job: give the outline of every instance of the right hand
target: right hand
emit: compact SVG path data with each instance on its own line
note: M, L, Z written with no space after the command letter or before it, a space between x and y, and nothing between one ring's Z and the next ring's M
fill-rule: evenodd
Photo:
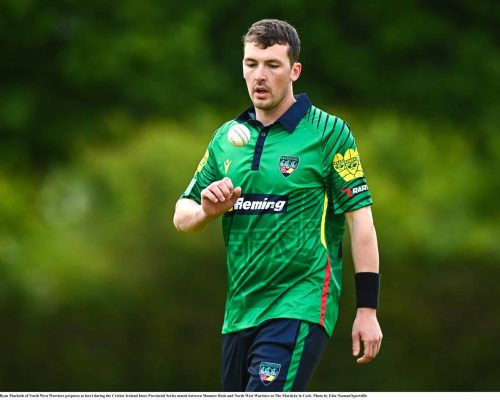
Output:
M225 176L222 180L213 182L201 192L201 207L206 216L211 217L216 217L231 209L241 194L241 187L234 188L231 179Z
M383 335L376 315L376 309L360 307L358 308L352 331L353 354L354 358L360 356L357 361L358 364L365 364L371 361L376 357L380 350ZM364 353L360 357L361 352L361 344L364 348Z

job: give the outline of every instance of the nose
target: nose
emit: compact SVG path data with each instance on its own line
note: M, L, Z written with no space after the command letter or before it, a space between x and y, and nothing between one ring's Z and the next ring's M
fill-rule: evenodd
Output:
M260 65L256 68L254 78L257 82L261 82L266 80L266 76L264 68L264 66Z

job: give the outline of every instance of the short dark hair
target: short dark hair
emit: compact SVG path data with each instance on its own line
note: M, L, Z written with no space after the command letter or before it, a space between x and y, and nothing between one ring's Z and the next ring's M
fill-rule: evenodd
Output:
M288 55L291 65L299 60L300 48L300 40L297 32L295 28L287 22L275 19L264 19L254 23L243 37L243 44L247 43L254 43L259 47L264 49L276 44L289 46L288 51Z

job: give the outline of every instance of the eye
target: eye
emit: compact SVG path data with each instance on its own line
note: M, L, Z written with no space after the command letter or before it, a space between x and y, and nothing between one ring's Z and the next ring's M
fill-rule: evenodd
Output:
M268 66L272 69L280 68L279 67L279 65L275 64L271 64Z
M247 62L246 61L245 66L249 68L253 68L257 65L256 64L255 62Z

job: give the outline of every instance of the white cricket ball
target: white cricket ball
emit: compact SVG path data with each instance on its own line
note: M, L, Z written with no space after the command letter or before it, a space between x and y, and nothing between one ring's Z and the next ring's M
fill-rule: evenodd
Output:
M231 127L227 134L228 141L234 146L241 147L247 145L250 139L250 132L247 126L242 124L237 124L232 126Z

